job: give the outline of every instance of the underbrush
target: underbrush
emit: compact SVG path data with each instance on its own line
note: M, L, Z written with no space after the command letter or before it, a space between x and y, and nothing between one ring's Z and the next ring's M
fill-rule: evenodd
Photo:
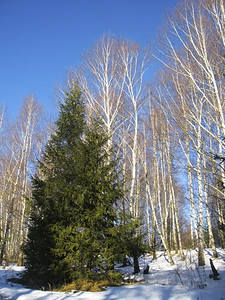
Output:
M59 291L65 292L78 291L89 291L94 292L103 291L106 287L111 286L121 286L123 282L123 276L119 272L113 271L103 274L96 274L91 272L87 272L79 277L79 276L71 282L61 284L57 281L44 279L44 274L42 277L41 275L37 276L37 273L32 275L25 272L21 278L17 278L11 281L21 284L29 288L42 290Z
M64 292L79 291L85 291L96 292L103 291L106 287L111 286L121 286L123 281L123 278L121 274L117 272L112 271L107 274L101 275L93 276L93 274L89 274L89 275L83 278L78 279L75 281L71 283L64 285L60 288L56 290Z

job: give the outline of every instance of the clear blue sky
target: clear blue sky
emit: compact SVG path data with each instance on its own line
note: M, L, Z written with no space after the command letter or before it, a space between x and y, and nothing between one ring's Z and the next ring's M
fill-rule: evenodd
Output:
M118 37L124 37L138 42L143 45L155 39L158 28L162 24L166 11L174 7L179 0L0 0L0 107L5 103L10 116L14 117L17 113L24 97L34 93L37 100L44 104L46 110L50 111L54 107L52 104L55 98L55 90L58 84L64 81L68 70L79 65L82 54L87 50L105 33L111 33Z

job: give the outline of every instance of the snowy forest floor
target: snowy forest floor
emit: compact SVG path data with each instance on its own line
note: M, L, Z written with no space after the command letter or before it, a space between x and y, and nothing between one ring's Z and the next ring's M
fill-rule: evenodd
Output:
M212 273L209 259L213 257L211 249L205 249L205 255L206 265L203 267L197 267L197 250L185 251L186 260L181 260L180 256L174 254L173 258L175 262L175 266L170 266L168 258L163 252L157 252L157 260L152 261L152 256L147 255L140 258L139 260L141 272L135 275L132 274L133 268L129 267L119 269L124 275L125 279L133 284L126 284L120 287L108 287L105 291L96 293L79 291L73 291L69 293L44 291L28 289L18 284L8 281L9 278L18 277L24 271L24 267L20 267L13 265L6 267L0 267L0 299L4 299L13 300L17 299L22 300L42 299L49 300L70 300L74 299L93 300L115 300L119 299L136 300L155 300L180 299L184 300L188 299L203 300L225 300L225 249L218 249L218 258L212 260L219 274L219 280L213 280L208 277ZM143 274L143 270L148 263L149 267L149 274Z

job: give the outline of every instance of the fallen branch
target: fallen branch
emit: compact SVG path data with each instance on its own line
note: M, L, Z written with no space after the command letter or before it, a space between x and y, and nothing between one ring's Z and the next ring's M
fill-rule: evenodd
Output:
M213 263L212 259L210 259L210 264L213 274L211 274L210 273L209 278L213 278L214 280L218 280L221 279L217 276L219 276L219 274L216 269Z

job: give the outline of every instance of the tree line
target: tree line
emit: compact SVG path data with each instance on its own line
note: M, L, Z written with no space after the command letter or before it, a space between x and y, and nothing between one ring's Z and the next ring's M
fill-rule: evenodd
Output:
M224 247L224 205L224 187L225 183L224 156L225 119L224 113L225 9L224 0L200 0L196 1L182 1L168 17L165 28L160 32L160 38L156 45L149 47L142 47L138 43L109 35L105 35L86 52L79 68L73 73L68 74L67 88L61 88L61 105L78 82L85 106L85 119L89 124L98 119L107 138L103 147L109 155L105 163L115 160L123 196L114 198L116 213L121 213L139 224L134 231L136 237L141 236L145 245L155 255L157 249L165 249L172 265L173 261L171 251L181 252L185 248L198 247L199 265L205 265L203 247L211 247L216 258L216 246ZM36 187L35 174L41 176L42 169L43 149L48 150L51 134L56 135L54 126L44 126L41 120L41 107L32 97L28 97L24 101L20 114L14 124L8 125L2 108L0 125L2 145L0 154L1 216L0 222L1 230L1 260L6 259L20 261L23 257L21 247L27 237L33 211L33 194ZM74 219L82 234L83 226ZM154 78L148 79L154 68ZM107 201L108 191L103 198ZM113 225L119 220L113 220Z

